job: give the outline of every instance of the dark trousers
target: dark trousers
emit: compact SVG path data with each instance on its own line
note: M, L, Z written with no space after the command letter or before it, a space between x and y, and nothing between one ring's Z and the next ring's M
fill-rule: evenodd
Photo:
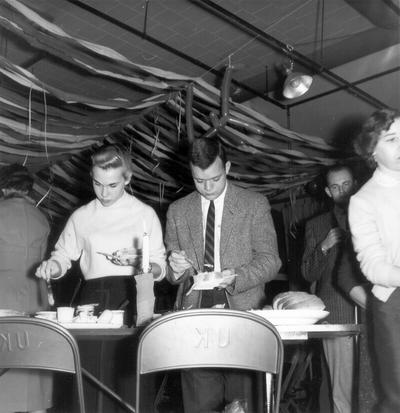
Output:
M136 367L135 356L135 346L129 338L125 340L95 341L95 340L79 342L82 366L130 403L134 405L135 395L135 371ZM95 312L100 313L106 309L112 310L124 306L125 314L124 323L130 326L136 313L136 292L135 281L132 276L109 276L83 282L78 301L79 304L97 304ZM88 413L100 412L109 413L119 412L118 405L93 386L85 382L85 400Z
M400 413L400 288L397 288L385 303L373 297L372 302L372 315L374 342L374 348L376 353L378 376L381 387L382 396L379 401L376 410L377 413Z
M202 413L221 412L227 404L236 399L247 402L247 412L250 413L261 411L257 405L257 397L262 394L261 374L239 370L217 369L189 369L181 371L181 378L184 409L185 413Z

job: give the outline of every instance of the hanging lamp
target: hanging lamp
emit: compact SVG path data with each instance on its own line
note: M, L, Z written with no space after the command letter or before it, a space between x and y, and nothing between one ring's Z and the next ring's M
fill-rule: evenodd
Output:
M284 82L283 89L283 96L288 99L296 98L305 94L310 88L313 81L312 76L303 73L297 72L293 72L293 62L294 61L290 60L290 66L285 68L286 72L286 78Z

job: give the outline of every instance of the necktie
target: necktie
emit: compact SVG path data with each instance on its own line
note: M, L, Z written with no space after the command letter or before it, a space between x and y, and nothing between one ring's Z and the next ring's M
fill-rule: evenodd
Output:
M215 209L214 202L210 201L209 209L208 209L206 226L205 239L204 267L204 271L213 271L214 267L214 237L215 215Z

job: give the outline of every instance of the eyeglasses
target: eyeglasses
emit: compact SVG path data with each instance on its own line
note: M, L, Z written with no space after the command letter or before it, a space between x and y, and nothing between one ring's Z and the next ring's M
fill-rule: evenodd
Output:
M344 192L348 190L352 187L353 183L352 179L344 182L340 185L341 184L335 184L329 185L329 188L331 192L338 192L342 191Z

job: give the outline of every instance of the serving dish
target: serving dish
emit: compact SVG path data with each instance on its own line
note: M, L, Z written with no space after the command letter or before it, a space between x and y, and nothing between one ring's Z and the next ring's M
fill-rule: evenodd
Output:
M249 310L249 312L256 314L266 319L275 325L307 325L314 324L328 316L330 312L323 310L298 309L294 310Z

